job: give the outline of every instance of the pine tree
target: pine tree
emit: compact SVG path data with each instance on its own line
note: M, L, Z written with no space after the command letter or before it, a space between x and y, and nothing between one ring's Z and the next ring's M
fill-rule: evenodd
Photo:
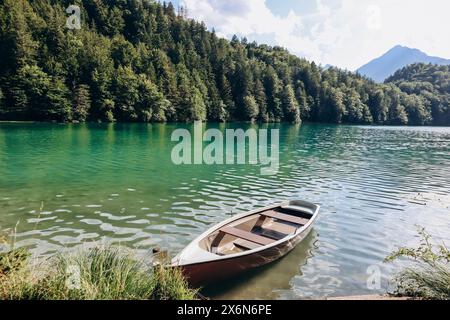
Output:
M213 121L219 122L223 122L227 120L228 116L227 107L220 97L217 87L214 84L209 86L209 95L211 98L210 108L208 110L207 119Z
M373 117L368 106L364 104L363 107L363 123L368 124L372 124L374 120L373 121Z
M282 118L282 110L280 98L281 88L281 84L279 79L273 67L269 66L266 71L265 78L265 83L264 83L267 99L269 118L270 121L280 121Z
M110 56L111 41L92 32L81 33L82 37L83 47L79 54L79 59L80 77L81 81L89 85L91 93L91 108L90 119L96 121L114 121L114 106L111 88L115 72L114 63Z
M253 79L252 74L249 67L245 61L243 57L240 57L235 69L234 73L232 77L232 89L234 96L235 101L241 106L232 116L236 119L246 118L248 115L245 109L245 103L244 99L248 96L252 94L253 83ZM244 106L244 109L241 107Z
M298 104L299 104L300 116L301 119L309 120L311 116L311 109L309 101L308 103L308 98L303 82L299 79L296 83L296 87L295 94Z
M343 117L343 121L347 123L362 123L364 118L364 104L361 102L359 94L353 90L347 91L344 97L345 111Z
M247 95L243 100L243 105L245 117L245 120L254 121L257 117L259 113L259 109L257 103L255 99L252 95Z
M138 115L138 120L145 122L165 122L167 119L166 115L166 111L170 106L170 102L165 98L161 92L159 92L157 86L147 79L142 74L139 78L139 87L138 85L139 98L137 103L136 108Z
M25 1L5 0L2 12L3 27L1 28L6 30L2 32L4 35L2 41L1 59L7 66L1 65L0 66L8 68L10 67L14 70L18 70L27 65L31 65L35 64L36 48L37 50L38 45L34 40L28 26L24 13L25 9L29 9L29 4Z
M5 101L5 99L2 88L0 88L0 115L7 113Z
M3 108L1 112L3 119L12 120L29 120L33 118L30 111L29 100L23 84L23 79L21 79L19 75L15 75L5 82L4 104Z
M401 93L399 89L391 85L389 85L387 93L389 97L390 105L388 113L388 120L389 124L396 125L404 125L408 123L408 117L404 107L401 103Z
M116 36L112 39L111 46L111 56L114 61L116 66L132 66L136 62L137 58L137 53L135 47L122 36Z
M190 121L202 121L206 120L206 106L201 93L199 89L194 87L192 96L190 98L189 104L188 109L189 107L190 117L187 119Z
M341 123L344 115L346 111L345 108L343 101L344 96L342 91L340 89L336 88L331 88L326 105L328 116L330 120L331 121L335 123Z
M235 107L235 102L234 102L230 83L225 73L222 71L219 76L219 82L218 86L221 96L222 100L225 105L228 112L233 112L233 111Z
M172 105L177 106L179 99L179 93L177 89L177 75L175 70L166 53L161 50L157 50L154 54L154 59L153 64L157 80L158 80L157 84L159 89L172 104ZM176 69L182 69L185 67L179 64Z
M373 116L373 121L377 124L383 124L387 121L388 109L388 102L383 91L384 90L378 89L369 99L369 106L371 113Z
M122 9L121 11L118 7L114 7L107 11L107 16L103 22L103 29L106 35L113 36L123 34L123 31L125 26L125 22L123 18L123 16Z
M88 85L81 84L77 86L73 92L72 103L72 120L78 122L83 122L87 120L91 106L90 90Z
M300 112L298 104L295 97L294 91L291 85L286 85L283 89L281 100L283 109L284 117L285 120L291 122L296 123L300 122Z
M20 82L23 92L27 97L26 102L27 108L25 114L25 119L67 121L71 119L71 110L68 95L69 93L67 88L63 82L57 78L53 78L36 66L25 66L18 71L18 82Z
M69 90L61 79L57 78L53 78L47 93L46 98L46 103L47 107L46 111L44 115L45 119L53 120L61 122L66 122L71 120L72 116L72 111L71 104L69 98Z
M115 107L115 118L119 120L126 121L134 121L138 120L138 116L137 111L135 107L139 100L138 78L130 67L128 66L125 67L119 66L114 83Z
M259 111L259 115L258 116L259 120L263 122L267 122L269 120L268 109L266 94L264 90L264 87L262 82L259 78L255 80L253 92L254 92L254 98L258 107Z
M404 106L399 103L396 103L390 110L390 117L389 115L390 120L390 124L397 125L404 125L408 124L408 117L406 112Z

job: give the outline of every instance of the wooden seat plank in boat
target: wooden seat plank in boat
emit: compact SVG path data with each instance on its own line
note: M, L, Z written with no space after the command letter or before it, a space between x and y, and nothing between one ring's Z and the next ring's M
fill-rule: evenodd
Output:
M284 214L272 210L270 211L261 212L260 215L267 217L292 223L300 225L305 225L310 221L307 219L290 215Z
M246 250L251 250L256 249L262 247L259 244L242 239L237 239L233 242L235 246L242 248Z
M230 227L227 226L220 229L220 232L234 236L238 238L242 239L262 245L268 245L274 242L274 240L245 231L236 228Z

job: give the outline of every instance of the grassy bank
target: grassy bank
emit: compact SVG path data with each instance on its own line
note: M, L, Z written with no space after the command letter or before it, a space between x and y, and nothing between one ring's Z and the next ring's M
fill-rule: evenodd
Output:
M421 238L420 245L416 248L401 248L394 252L386 258L386 262L391 262L401 258L405 258L412 259L414 263L411 267L406 268L396 275L394 279L395 291L392 293L397 296L406 296L427 299L446 300L450 300L450 252L444 244L439 244L433 243L431 236L424 231L423 227L419 231Z
M127 299L140 300L146 299L165 300L189 300L195 298L196 292L188 288L186 281L179 270L159 267L153 268L136 258L127 250L111 247L102 247L82 251L71 254L58 254L48 258L32 258L26 249L4 250L0 255L0 299L29 300L123 300Z

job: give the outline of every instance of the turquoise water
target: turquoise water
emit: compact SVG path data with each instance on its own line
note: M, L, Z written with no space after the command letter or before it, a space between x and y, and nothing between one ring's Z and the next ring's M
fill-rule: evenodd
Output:
M280 169L276 176L261 176L259 166L250 165L176 166L171 162L171 152L174 144L169 140L174 129L193 128L189 125L104 124L72 125L19 123L0 123L0 229L17 227L16 244L30 246L35 254L45 254L100 242L112 242L138 249L143 256L148 256L151 248L158 245L174 255L209 226L237 213L285 199L304 199L322 205L321 213L311 235L286 258L275 264L209 291L209 295L220 298L301 298L373 293L366 285L368 268L377 264L381 273L381 287L374 292L384 292L388 285L387 280L401 265L383 265L382 260L397 246L418 244L416 224L422 225L439 240L450 241L450 128L373 127L319 125L269 125L262 128L280 128ZM232 124L227 127L257 128L257 125ZM208 125L223 130L227 128L223 125Z

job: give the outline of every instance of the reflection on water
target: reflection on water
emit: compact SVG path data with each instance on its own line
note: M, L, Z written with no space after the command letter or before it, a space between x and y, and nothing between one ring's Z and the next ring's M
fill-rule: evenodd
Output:
M301 274L301 268L313 254L314 243L316 235L313 229L310 234L296 247L285 257L269 265L250 271L235 279L232 279L223 283L215 284L202 290L202 294L213 299L277 299L280 290L290 290L290 281L296 276ZM266 290L270 288L273 290Z
M450 128L411 128L316 125L265 125L260 128L280 128L280 170L277 176L260 176L260 167L247 165L227 166L174 166L170 160L171 147L170 135L177 127L193 128L189 125L101 124L78 125L16 124L0 123L0 228L14 227L19 220L17 244L30 246L36 253L49 253L66 248L72 248L88 242L109 241L136 248L146 255L153 246L158 245L175 254L209 226L237 213L280 200L299 198L320 204L322 209L311 236L283 260L235 281L230 285L209 289L211 296L233 298L295 298L370 293L366 285L368 266L380 265L383 279L381 291L386 288L388 276L399 266L383 265L382 260L396 246L417 244L416 223L424 226L439 239L450 241L450 187ZM259 126L242 124L208 125L220 129Z

